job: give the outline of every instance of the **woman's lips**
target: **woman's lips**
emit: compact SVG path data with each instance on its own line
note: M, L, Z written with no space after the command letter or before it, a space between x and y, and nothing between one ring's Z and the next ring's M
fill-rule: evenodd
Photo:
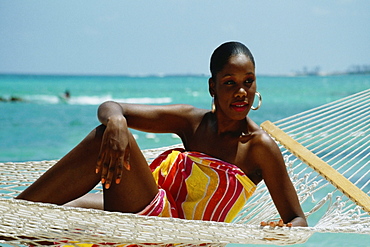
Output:
M245 111L248 107L248 104L245 102L236 102L231 104L231 108L236 111L239 112Z

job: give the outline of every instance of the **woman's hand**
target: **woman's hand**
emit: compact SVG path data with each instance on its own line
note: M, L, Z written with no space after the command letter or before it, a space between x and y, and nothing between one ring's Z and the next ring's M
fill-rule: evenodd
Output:
M99 173L101 170L101 181L106 189L109 189L113 179L114 174L116 175L115 184L119 184L121 180L124 166L128 170L130 170L129 159L130 150L129 139L126 120L122 115L115 115L117 116L112 116L108 119L105 130L103 135L101 147L97 162L96 169L96 173Z
M284 227L284 226L288 227L292 227L292 223L290 223L284 224L283 220L281 218L280 220L275 222L276 221L267 222L269 223L265 222L261 222L261 227L268 226L272 227L273 228L277 226L280 227Z

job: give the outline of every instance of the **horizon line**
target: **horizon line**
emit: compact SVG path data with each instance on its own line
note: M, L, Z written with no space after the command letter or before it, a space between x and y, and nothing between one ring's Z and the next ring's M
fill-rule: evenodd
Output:
M159 77L157 78L166 77L209 77L211 76L203 73L160 73L152 74L154 73L142 74L96 74L80 73L82 74L70 73L37 73L15 72L16 73L8 72L0 72L0 76L49 76L72 77L129 77L137 77L141 78L150 77ZM303 76L329 76L340 75L363 74L370 74L370 70L365 72L344 72L322 73L298 73L276 74L265 74L267 73L259 74L257 72L257 77L293 77L298 76L296 77Z

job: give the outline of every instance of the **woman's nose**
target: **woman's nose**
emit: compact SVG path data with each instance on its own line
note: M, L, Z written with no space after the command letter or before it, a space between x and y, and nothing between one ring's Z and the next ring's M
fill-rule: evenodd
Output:
M235 96L238 97L243 97L247 96L247 91L242 87L240 87L236 93Z

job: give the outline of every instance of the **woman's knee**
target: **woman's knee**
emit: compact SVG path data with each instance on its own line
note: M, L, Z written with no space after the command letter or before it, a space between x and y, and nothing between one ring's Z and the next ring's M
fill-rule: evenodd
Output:
M90 145L94 143L98 144L100 146L106 126L105 126L101 124L95 128L89 133L87 135L82 141L81 143L85 144Z
M98 126L97 126L90 134L92 138L100 140L102 139L104 132L106 128L106 126L102 124Z

